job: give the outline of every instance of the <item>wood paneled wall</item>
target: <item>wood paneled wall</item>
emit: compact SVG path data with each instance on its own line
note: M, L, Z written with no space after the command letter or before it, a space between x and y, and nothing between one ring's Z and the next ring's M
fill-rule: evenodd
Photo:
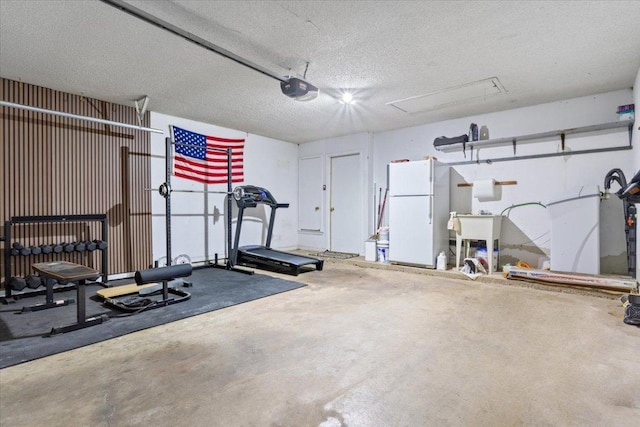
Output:
M106 214L109 222L109 274L125 273L149 267L152 263L151 234L151 194L144 189L150 187L150 138L147 132L47 114L6 107L0 109L0 136L2 140L0 148L0 228L12 217L27 216ZM85 116L132 124L138 124L135 108L74 95L2 78L0 98L4 101ZM28 245L48 244L101 238L101 223L88 223L22 225L12 227L12 240ZM32 263L66 258L59 255L13 256L11 269L14 276L22 276L32 273L30 267ZM70 260L101 268L99 253L74 254ZM4 244L2 248L2 280L4 280ZM148 127L150 119L147 113L141 126Z

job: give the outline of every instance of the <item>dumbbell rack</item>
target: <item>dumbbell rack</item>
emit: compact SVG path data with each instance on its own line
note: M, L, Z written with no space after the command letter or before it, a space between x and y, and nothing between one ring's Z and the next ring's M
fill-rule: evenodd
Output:
M4 251L5 273L5 300L12 297L9 283L12 277L11 264L12 234L11 230L13 225L22 224L61 223L101 222L101 227L102 241L108 242L108 220L106 215L102 214L94 214L92 215L76 215L54 216L34 216L12 217L9 221L5 221L4 232ZM108 250L101 250L101 277L102 283L108 282ZM32 294L38 294L37 291Z

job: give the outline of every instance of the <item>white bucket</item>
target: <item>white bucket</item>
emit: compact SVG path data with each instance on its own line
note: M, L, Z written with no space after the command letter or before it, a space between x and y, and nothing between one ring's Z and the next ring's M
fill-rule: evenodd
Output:
M378 240L377 243L377 248L378 262L383 263L389 263L389 241Z
M381 227L378 231L378 240L383 242L387 242L388 244L389 236L389 227Z

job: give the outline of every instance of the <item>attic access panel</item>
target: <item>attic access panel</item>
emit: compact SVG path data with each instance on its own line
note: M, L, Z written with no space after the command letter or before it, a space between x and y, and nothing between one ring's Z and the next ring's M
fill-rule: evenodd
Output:
M389 105L409 114L413 114L468 102L506 93L505 87L501 84L497 77L493 77L486 79L461 85L422 95L407 98L387 103Z

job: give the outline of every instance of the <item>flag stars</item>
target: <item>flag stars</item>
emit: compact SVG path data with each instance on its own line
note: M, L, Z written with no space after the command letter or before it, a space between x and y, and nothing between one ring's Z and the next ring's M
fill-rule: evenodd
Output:
M204 160L206 157L206 136L174 127L174 138L176 142L175 152L195 159ZM187 145L178 145L180 144L189 144ZM198 146L200 147L193 147Z

